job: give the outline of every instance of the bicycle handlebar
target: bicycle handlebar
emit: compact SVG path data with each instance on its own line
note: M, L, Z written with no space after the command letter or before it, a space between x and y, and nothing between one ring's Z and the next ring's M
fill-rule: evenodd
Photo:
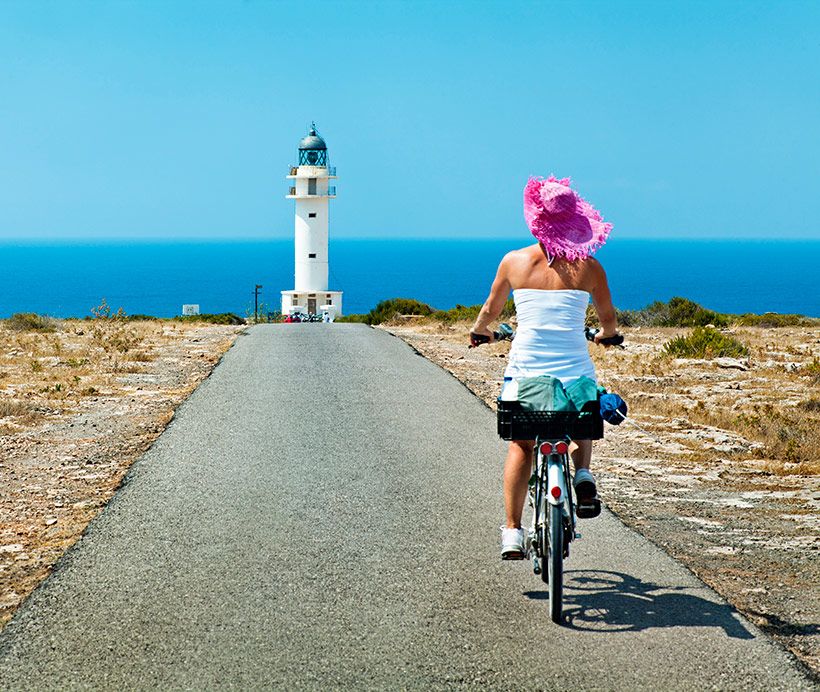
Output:
M514 337L514 332L511 326L507 323L503 323L499 326L499 330L493 332L493 341L512 340ZM472 332L470 332L470 344L469 348L473 348L490 342L490 337Z
M499 330L493 332L493 341L511 340L515 337L515 333L510 325L504 323L499 326ZM613 336L601 339L597 343L606 346L616 346L623 348L624 337L620 333ZM470 332L470 343L469 348L474 348L487 343L491 341L490 337L482 334ZM587 340L594 342L596 336L600 330L587 327L584 331Z
M623 348L624 337L620 334L609 337L600 339L597 343L607 346L619 346ZM591 329L588 327L585 328L585 336L588 341L594 342L596 336L600 330L598 329Z

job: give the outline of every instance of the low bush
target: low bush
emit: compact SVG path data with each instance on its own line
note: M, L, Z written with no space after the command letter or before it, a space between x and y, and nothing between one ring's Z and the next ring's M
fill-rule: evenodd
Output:
M368 324L380 324L394 318L398 315L418 315L427 316L433 313L433 308L426 304L413 299L395 298L379 302L368 314L369 318Z
M369 319L370 315L368 313L364 314L352 314L340 316L335 318L335 322L346 323L361 323L370 324Z
M414 299L395 298L379 302L375 307L365 314L353 314L339 317L334 320L340 322L354 322L370 324L380 324L388 321L400 315L413 315L430 316L434 311L430 306Z
M805 366L802 370L806 372L804 374L809 376L814 384L820 384L820 359L814 357L812 361Z
M739 326L747 326L769 328L775 327L806 326L816 325L819 320L796 314L784 314L768 312L760 315L750 313L734 316L734 322Z
M156 321L159 319L154 316L143 314L131 314L133 315L128 315L126 319L129 321Z
M451 323L461 321L466 321L473 322L476 318L484 304L479 304L468 306L458 304L449 310L437 310L432 313L431 318L447 323ZM503 321L516 315L514 301L508 298L500 315L499 319Z
M711 327L695 327L690 335L674 337L664 345L663 349L666 354L673 357L688 358L744 357L749 355L749 350L742 342Z
M716 327L727 327L730 323L729 316L707 309L688 299L680 297L674 297L667 303L668 311L667 324L662 326L680 327L689 326L705 326L710 324Z
M100 304L94 307L90 311L94 319L99 320L126 320L128 316L126 314L123 308L119 307L116 312L112 312L112 310L104 296L101 300Z
M481 309L482 305L465 306L457 303L454 307L448 310L437 310L432 313L431 317L436 320L447 323L451 323L461 321L474 321Z
M242 325L247 323L245 319L233 313L221 313L215 314L206 313L198 315L177 316L171 319L175 321L186 322L201 322L224 325Z
M368 313L347 315L337 318L336 322L360 322L372 325L385 323L399 316L416 315L425 317L445 323L452 323L462 321L474 321L482 308L481 304L466 306L459 304L447 310L436 310L429 305L413 299L396 298L382 301ZM514 300L508 299L500 316L501 321L515 316Z
M691 327L711 325L717 327L726 327L732 322L731 316L707 309L688 299L680 297L674 297L667 302L656 301L638 310L615 310L619 325L627 327L645 326L650 327Z
M54 332L56 328L55 321L51 318L33 313L16 313L6 320L6 326L13 331L27 331Z

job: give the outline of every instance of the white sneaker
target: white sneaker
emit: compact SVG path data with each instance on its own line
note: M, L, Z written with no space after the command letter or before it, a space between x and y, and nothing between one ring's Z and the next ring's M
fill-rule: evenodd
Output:
M524 529L518 528L501 527L502 533L502 539L501 556L503 560L520 560L526 558L525 537Z

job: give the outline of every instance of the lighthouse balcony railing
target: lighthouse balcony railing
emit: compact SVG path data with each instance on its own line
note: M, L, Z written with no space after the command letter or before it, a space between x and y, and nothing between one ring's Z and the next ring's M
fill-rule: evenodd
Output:
M329 186L326 191L304 191L297 193L296 187L289 187L289 196L310 197L317 197L336 196L336 186Z

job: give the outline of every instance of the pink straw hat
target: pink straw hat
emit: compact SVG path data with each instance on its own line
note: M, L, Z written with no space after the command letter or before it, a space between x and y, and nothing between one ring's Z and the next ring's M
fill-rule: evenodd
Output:
M613 224L604 222L599 212L570 188L570 178L558 179L551 175L547 180L531 176L524 188L524 216L532 234L544 247L551 261L555 257L562 257L570 261L590 257L605 243Z

